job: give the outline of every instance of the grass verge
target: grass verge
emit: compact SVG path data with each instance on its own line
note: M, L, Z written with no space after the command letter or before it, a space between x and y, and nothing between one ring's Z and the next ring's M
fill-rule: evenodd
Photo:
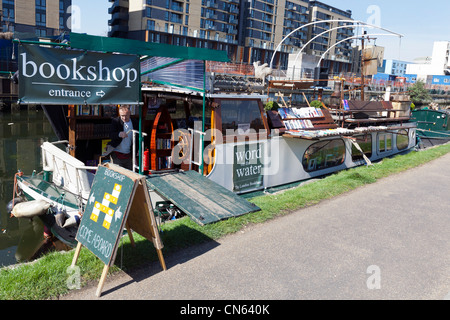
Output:
M419 152L411 152L405 155L388 158L371 166L363 166L342 171L314 182L278 193L254 197L247 200L260 207L261 211L240 216L204 226L200 226L187 217L163 225L161 235L164 246L163 253L168 254L184 248L210 240L216 240L224 236L238 231L250 224L260 223L305 207L344 193L364 185L373 183L380 179L426 163L450 152L450 144L446 144ZM73 270L68 269L72 262L73 251L51 253L32 263L20 265L14 268L6 268L0 269L0 299L47 299L56 298L69 292L69 286L75 284L76 275ZM123 270L129 270L158 259L152 243L134 232L136 247L132 249L128 236L123 237L116 258L116 265L110 268L110 274ZM82 249L77 264L79 271L82 286L100 279L104 264L86 249Z

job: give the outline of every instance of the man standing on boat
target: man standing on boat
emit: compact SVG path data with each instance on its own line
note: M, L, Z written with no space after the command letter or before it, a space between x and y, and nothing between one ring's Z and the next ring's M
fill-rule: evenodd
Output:
M121 105L119 108L119 116L112 119L110 135L111 140L108 144L115 149L110 153L111 162L118 165L130 170L134 169L133 168L132 159L133 128L138 128L137 119L131 119L131 113L129 106Z

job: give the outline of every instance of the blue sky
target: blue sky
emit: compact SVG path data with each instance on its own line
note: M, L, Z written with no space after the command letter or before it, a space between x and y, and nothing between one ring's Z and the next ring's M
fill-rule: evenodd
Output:
M87 33L92 35L96 35L107 36L108 28L108 20L110 19L110 15L108 14L108 10L111 6L111 2L107 0L72 0L72 5L77 9L79 13L72 11L72 16L78 17L74 19L77 21L72 20L72 31L79 33Z
M380 26L403 35L400 41L397 37L377 37L376 45L385 46L385 58L390 59L396 59L410 61L418 57L427 56L431 56L434 41L450 41L450 0L430 0L426 1L410 0L323 0L323 2L343 10L352 9L352 18L363 22L370 23L375 20L379 16ZM366 30L370 33L381 33L375 30Z
M385 58L411 61L418 57L431 56L434 41L450 41L450 0L430 0L426 1L412 0L321 0L325 3L343 10L352 9L352 18L364 22L377 25L404 35L400 41L398 37L384 36L378 36L374 44L385 47ZM112 4L107 0L73 0L73 5L79 7L79 21L73 25L73 31L78 32L106 36L108 29L107 22L109 18L108 9ZM371 34L384 32L373 29L367 31Z

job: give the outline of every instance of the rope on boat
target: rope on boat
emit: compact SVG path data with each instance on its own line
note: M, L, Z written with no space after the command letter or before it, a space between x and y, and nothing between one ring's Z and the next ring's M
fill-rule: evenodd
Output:
M450 134L449 133L445 133L441 132L428 130L417 128L416 129L416 130L426 132L435 133L443 135L450 136ZM427 136L423 137L424 138L429 138L438 139L442 137L425 137Z
M368 166L372 164L370 160L364 153L362 149L359 145L355 140L351 138L346 138L351 141L351 142L361 153L365 161Z
M13 195L12 202L12 206L11 210L14 206L15 198L16 194L18 194L17 187L17 176L22 176L23 174L23 172L19 170L16 174L15 172L14 179ZM13 215L11 212L11 217L13 217Z

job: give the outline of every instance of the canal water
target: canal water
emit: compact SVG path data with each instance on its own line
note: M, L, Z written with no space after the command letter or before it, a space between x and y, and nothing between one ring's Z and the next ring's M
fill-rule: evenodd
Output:
M42 244L43 238L43 226L39 219L15 218L6 212L6 206L13 197L14 179L16 173L19 169L25 174L31 174L35 169L37 173L42 171L42 164L40 146L44 141L58 141L56 136L42 109L31 110L0 111L0 267L11 265L22 262L28 261Z

